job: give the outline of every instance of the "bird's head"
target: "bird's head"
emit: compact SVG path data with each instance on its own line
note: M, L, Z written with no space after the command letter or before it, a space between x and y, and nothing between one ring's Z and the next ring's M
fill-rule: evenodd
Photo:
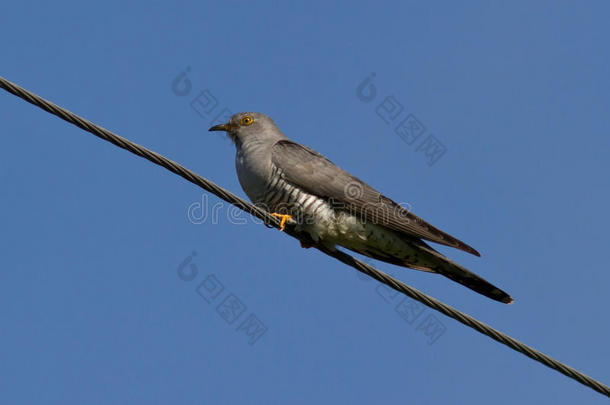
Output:
M267 140L275 140L285 138L273 120L265 114L253 112L242 112L233 115L227 123L216 125L210 128L209 131L225 131L230 138L239 146L245 142L252 141L260 142Z

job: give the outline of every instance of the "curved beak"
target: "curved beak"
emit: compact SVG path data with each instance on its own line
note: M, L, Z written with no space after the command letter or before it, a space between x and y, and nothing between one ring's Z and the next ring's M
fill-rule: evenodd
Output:
M229 132L232 128L232 126L228 123L224 123L226 124L221 124L213 126L210 129L209 127L209 131L222 131Z

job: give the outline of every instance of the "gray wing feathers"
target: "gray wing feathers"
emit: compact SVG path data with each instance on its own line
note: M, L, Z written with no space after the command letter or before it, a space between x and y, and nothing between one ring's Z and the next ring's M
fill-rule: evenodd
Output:
M344 209L366 220L396 231L437 243L449 246L480 256L475 249L426 222L383 195L359 179L338 167L322 155L311 149L288 140L279 140L272 149L272 163L282 170L286 181L310 193L328 200L338 208Z

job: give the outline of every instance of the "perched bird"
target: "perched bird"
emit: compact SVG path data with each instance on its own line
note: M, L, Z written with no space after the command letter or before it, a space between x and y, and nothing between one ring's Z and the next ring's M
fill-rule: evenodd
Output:
M303 247L310 247L314 244L321 244L333 250L338 245L378 260L409 268L440 274L492 299L505 303L513 303L512 298L505 292L441 254L426 243L422 239L456 248L480 256L478 252L470 246L422 220L362 181L338 167L326 158L312 149L289 140L280 130L271 118L261 113L245 112L233 115L228 123L212 126L209 131L225 131L236 146L236 169L240 184L253 203L282 219L281 231L287 222L309 242L302 242Z

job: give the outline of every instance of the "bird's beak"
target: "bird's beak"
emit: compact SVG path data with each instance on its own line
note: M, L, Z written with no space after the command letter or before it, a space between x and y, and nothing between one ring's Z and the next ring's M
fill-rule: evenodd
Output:
M226 124L221 124L213 126L210 129L209 127L209 131L221 131L230 132L232 129L232 125L228 123L224 123Z

